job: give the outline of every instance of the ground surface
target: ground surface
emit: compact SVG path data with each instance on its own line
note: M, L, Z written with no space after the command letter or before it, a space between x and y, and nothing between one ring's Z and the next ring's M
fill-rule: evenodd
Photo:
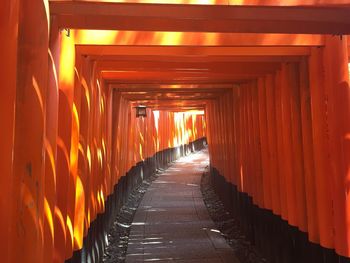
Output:
M230 213L228 213L223 204L216 194L212 185L210 179L209 171L207 171L202 175L201 187L203 198L210 216L214 221L216 226L220 231L233 249L237 257L241 263L269 263L257 250L255 246L251 244L251 243L244 234L241 229L239 221L233 217Z
M201 176L208 165L208 157L206 151L202 151L180 159L158 176L148 188L135 214L130 232L126 260L127 263L138 262L163 262L174 261L179 263L190 262L188 263L205 262L220 263L224 262L239 263L236 258L232 249L216 228L206 209L200 189Z

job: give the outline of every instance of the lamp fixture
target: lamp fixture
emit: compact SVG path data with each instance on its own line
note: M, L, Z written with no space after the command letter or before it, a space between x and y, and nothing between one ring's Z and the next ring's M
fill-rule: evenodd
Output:
M147 115L146 106L140 105L139 105L135 107L136 111L136 115L137 119L139 117L147 117Z

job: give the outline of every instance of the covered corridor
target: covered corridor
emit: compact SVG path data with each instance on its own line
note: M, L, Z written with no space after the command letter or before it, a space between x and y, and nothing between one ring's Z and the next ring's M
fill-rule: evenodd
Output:
M204 151L181 158L162 173L159 176L151 185L143 197L134 217L131 228L127 253L126 262L165 262L174 261L179 263L186 262L198 263L202 262L219 263L239 263L233 251L222 236L210 218L204 203L200 188L201 180L202 175L208 165L208 158L207 151Z
M203 140L208 142L211 181L228 212L239 221L250 242L272 263L329 263L350 262L350 201L349 197L350 163L350 91L349 86L350 0L36 0L2 0L0 4L0 136L0 256L3 263L99 262L106 245L106 235L119 211L133 189L160 168L203 147Z

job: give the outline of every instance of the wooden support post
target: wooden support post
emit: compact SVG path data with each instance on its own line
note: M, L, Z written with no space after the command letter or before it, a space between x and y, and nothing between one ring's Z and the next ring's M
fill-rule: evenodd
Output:
M274 79L274 83L275 91L274 95L275 105L275 114L276 130L280 132L276 132L277 146L277 158L279 177L280 198L281 208L281 217L285 220L289 219L288 218L287 193L286 188L286 182L285 163L283 149L283 126L282 103L282 97L281 76L281 72L280 70L275 73Z
M292 157L292 165L293 177L295 188L295 198L297 211L298 229L304 232L307 232L306 198L305 187L304 166L303 157L303 152L301 122L300 90L299 68L297 63L288 63L288 87L290 90L290 101L291 121Z
M69 37L62 32L60 33L60 53L59 76L59 98L58 121L57 154L56 173L57 177L56 184L56 192L57 198L55 210L55 220L54 224L55 228L55 245L54 262L61 262L71 255L72 251L66 251L66 247L67 243L72 243L73 235L72 237L73 227L71 218L68 218L67 204L68 200L68 187L70 180L70 158L72 127L72 115L74 91L74 55L72 57L72 51L74 53L74 44L73 33Z
M277 158L278 153L277 152L277 136L276 121L275 117L276 113L275 104L275 86L274 79L272 75L267 75L265 78L266 100L267 121L268 125L267 133L268 135L268 157L270 165L271 180L272 198L272 204L273 210L275 214L280 215L281 213L281 196L280 198L279 172Z
M350 231L349 227L350 213L350 198L349 194L350 170L350 100L350 90L349 83L347 38L340 36L327 36L324 51L323 61L325 76L326 93L328 97L329 139L330 159L332 175L331 177L333 189L333 206L334 220L333 224L334 230L335 246L336 252L343 256L350 257Z
M46 95L47 100L46 109L46 119L45 142L45 173L44 196L44 209L45 213L43 225L44 233L43 262L52 262L54 257L54 238L55 234L54 223L54 219L56 200L56 182L57 178L56 169L57 136L58 104L58 80L57 78L58 74L57 70L59 62L59 29L55 20L56 19L51 19L50 33L49 52L48 56L49 60L48 67L48 85Z
M264 205L266 209L272 209L272 199L271 178L269 163L268 158L269 147L268 142L268 129L267 124L266 101L266 93L265 82L264 78L258 78L258 90L259 112L259 120L260 134L262 166L263 179L264 195Z
M312 137L314 142L313 147L313 153L315 165L315 180L316 202L319 230L319 243L324 247L329 248L333 248L334 244L333 229L332 195L331 182L330 178L332 177L330 165L329 138L328 132L329 130L327 116L328 106L325 88L323 70L323 62L322 58L323 52L323 48L312 48L310 57L309 58L309 73L310 85L311 105L312 127Z
M28 262L28 258L32 262L43 262L42 250L44 243L43 233L44 207L45 163L44 157L45 149L44 145L45 135L46 93L48 81L48 52L49 40L48 23L46 13L47 1L20 1L19 18L18 46L16 103L15 138L13 156L14 163L13 170L13 189L10 201L14 207L10 216L12 225L11 230L11 236L9 240L11 256L9 262ZM12 15L10 14L5 14L6 18ZM19 253L18 247L22 248Z
M3 0L0 5L0 36L6 36L1 39L0 58L0 80L3 86L0 90L0 116L2 129L1 130L0 143L1 147L0 154L0 212L2 216L0 218L0 232L2 236L0 240L0 249L3 262L6 263L10 262L10 238L15 232L11 227L13 202L9 202L9 197L16 198L13 194L13 187L15 187L13 177L13 154L14 140L15 118L16 93L17 77L17 45L19 14L19 0Z
M297 204L295 188L295 179L293 175L293 170L292 133L291 108L290 101L291 93L291 89L289 75L290 74L288 65L284 63L282 66L281 75L281 96L282 116L282 120L283 154L284 167L285 181L287 202L288 216L288 220L289 224L294 226L298 226Z
M316 189L316 185L315 178L316 180L315 170L314 155L313 151L314 141L312 135L312 128L311 101L310 92L309 73L307 60L305 57L300 63L299 69L300 83L300 93L301 115L302 140L303 150L304 175L305 177L306 206L307 212L307 222L308 236L310 241L314 243L319 243L319 229L317 209Z

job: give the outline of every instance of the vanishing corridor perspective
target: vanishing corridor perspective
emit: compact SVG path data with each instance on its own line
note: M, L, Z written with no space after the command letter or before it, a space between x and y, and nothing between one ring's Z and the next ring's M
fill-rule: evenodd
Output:
M201 149L208 143L210 176L212 185L227 210L239 223L248 240L270 263L329 263L350 262L350 93L349 80L350 20L350 0L0 0L0 234L0 254L2 263L100 262L106 246L106 237L119 211L134 189L158 170L179 158Z
M135 214L131 227L126 258L126 263L139 262L166 262L173 261L177 262L208 263L239 263L234 253L212 221L204 204L200 188L201 182L201 176L208 165L208 152L205 150L192 155L180 158L167 169L161 173L157 179L153 182L145 194Z

